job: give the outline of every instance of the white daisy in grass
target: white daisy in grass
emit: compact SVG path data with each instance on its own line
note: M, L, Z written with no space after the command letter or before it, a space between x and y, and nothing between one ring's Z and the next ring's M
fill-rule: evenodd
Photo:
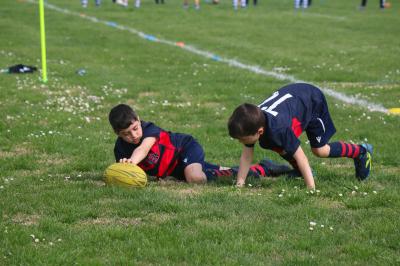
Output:
M373 193L376 194L377 194L377 191L374 190Z
M341 193L338 194L340 195L338 196L343 197L343 194Z
M312 221L310 221L309 224L311 226L315 226L318 224L316 222Z

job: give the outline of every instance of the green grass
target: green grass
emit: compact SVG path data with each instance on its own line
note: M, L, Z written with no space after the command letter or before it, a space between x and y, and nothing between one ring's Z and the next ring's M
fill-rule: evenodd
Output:
M241 147L227 135L226 122L234 107L245 101L257 103L286 82L232 67L175 47L148 41L128 32L73 16L46 9L47 54L49 83L41 84L39 75L0 75L0 265L126 265L171 264L190 265L301 265L320 264L399 265L400 214L398 144L400 117L369 111L363 107L349 105L328 97L331 113L338 131L333 139L357 142L369 141L375 148L372 176L368 182L360 183L355 180L352 161L344 159L324 160L313 157L302 136L303 146L316 173L317 194L308 193L301 179L248 180L252 186L237 190L230 180L199 186L173 182L151 182L147 188L134 190L103 186L102 172L113 160L114 135L107 121L108 111L117 103L129 103L137 109L142 119L151 121L168 130L192 134L203 144L208 160L226 165L237 165ZM357 10L358 1L315 1L309 10L294 12L292 0L261 1L258 7L233 12L230 0L215 6L203 3L200 11L181 9L181 1L169 0L164 6L144 1L141 9L121 8L105 0L100 8L94 8L93 0L85 13L106 21L113 21L169 41L180 42L217 55L285 74L380 104L387 108L400 107L400 55L399 4L394 2L391 9L380 11L372 0L362 13ZM0 50L1 68L19 63L40 66L38 5L22 1L3 2L0 11ZM83 12L78 1L48 0L52 4L77 12ZM275 154L256 148L256 160L267 157L280 160ZM88 73L82 77L75 73L81 67ZM317 223L313 231L309 229L311 221Z

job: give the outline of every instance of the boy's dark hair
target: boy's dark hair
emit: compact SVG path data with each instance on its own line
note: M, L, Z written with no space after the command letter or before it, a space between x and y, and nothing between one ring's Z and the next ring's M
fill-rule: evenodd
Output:
M109 114L109 121L114 131L117 133L127 128L131 125L132 121L137 121L138 117L134 110L129 106L125 104L120 104L112 108Z
M265 126L265 117L263 112L258 106L248 103L244 103L236 108L229 119L228 124L229 135L233 138L237 139L243 137L250 136L256 134L259 128Z

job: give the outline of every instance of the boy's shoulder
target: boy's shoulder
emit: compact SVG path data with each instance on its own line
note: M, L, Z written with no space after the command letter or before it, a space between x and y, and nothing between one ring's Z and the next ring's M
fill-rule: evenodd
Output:
M154 123L149 121L145 121L141 120L141 123L142 129L151 129L156 128L161 130L161 128Z
M163 129L159 127L152 122L145 121L141 121L141 124L143 133L143 137L158 137L158 136Z

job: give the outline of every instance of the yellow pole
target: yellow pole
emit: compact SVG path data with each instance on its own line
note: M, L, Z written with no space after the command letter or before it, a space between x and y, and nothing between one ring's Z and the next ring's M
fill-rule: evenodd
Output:
M45 84L47 81L47 73L46 56L46 52L45 35L45 31L44 12L44 5L43 0L39 0L39 5L40 25L41 45L42 66L42 80Z

